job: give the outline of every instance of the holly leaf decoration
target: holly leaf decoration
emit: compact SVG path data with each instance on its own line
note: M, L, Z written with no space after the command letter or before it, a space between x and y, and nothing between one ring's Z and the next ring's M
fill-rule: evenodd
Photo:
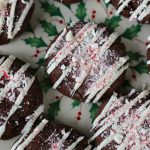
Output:
M142 59L142 61L140 61L137 65L130 67L140 74L147 73L148 73L148 67L146 63L146 61L145 63Z
M98 112L99 106L96 104L92 104L92 105L89 112L90 112L90 117L92 120L92 122L95 120L97 112Z
M55 102L54 102L49 105L48 113L48 117L50 120L54 120L57 115L58 117L58 113L60 110L60 100L59 100Z
M39 66L43 66L44 62L45 62L44 58L40 58L37 63Z
M70 18L68 23L67 21L67 26L70 26L72 22L72 19Z
M76 13L76 17L77 16L79 20L84 21L85 18L87 14L86 15L86 10L87 10L85 6L85 3L83 1L79 3L77 7Z
M48 2L41 2L42 7L44 10L46 12L50 14L50 16L59 16L63 18L62 14L59 7L57 7L53 4L51 4Z
M31 25L32 24L29 24L27 30L26 31L34 34L34 31Z
M44 80L40 81L40 85L42 89L46 94L48 91L52 86L50 83L50 82L49 78L45 78Z
M33 37L28 37L30 38L24 39L25 43L31 46L32 47L40 48L43 47L47 47L47 45L41 37L39 38L35 37L31 38Z
M105 3L106 7L108 7L110 3L105 1L105 0L104 1L104 5Z
M80 104L81 102L77 100L75 100L72 104L72 108L74 108L80 106Z
M113 32L119 25L120 20L121 22L121 17L119 16L114 16L110 18L106 18L105 22L104 22Z
M140 24L136 25L132 25L129 29L128 27L122 35L122 37L132 40L133 38L137 36L140 31L141 31L142 25L138 25Z
M131 61L139 61L143 56L138 52L129 51L128 54L130 62Z
M46 33L50 36L54 36L58 35L58 32L56 26L55 26L51 23L49 23L45 20L41 21L40 22L42 27Z

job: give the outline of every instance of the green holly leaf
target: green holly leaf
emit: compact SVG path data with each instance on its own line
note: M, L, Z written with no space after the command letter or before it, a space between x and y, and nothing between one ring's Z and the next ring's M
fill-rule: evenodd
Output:
M30 32L34 34L34 31L31 25L32 24L29 24L27 30L25 31Z
M43 66L44 62L45 62L44 58L40 58L37 63L39 66Z
M53 4L51 4L47 2L41 2L42 7L44 10L46 12L50 14L50 16L59 16L63 18L62 14L59 7L57 7Z
M146 63L146 61L145 63L142 59L141 63L140 61L137 65L130 67L140 74L147 73L148 73L148 67Z
M90 112L90 118L92 119L92 123L94 121L98 112L99 106L96 104L92 104L92 105L89 112Z
M105 1L105 0L104 1L104 3L106 7L108 7L110 3Z
M30 38L24 39L25 43L31 46L32 47L40 48L43 47L47 47L47 45L41 37L39 38L35 37L31 38L33 37L28 37Z
M86 15L86 10L87 10L85 6L85 3L84 2L80 2L77 7L76 13L76 17L77 16L79 20L84 21L85 18L87 14Z
M50 104L49 106L48 113L48 117L50 120L54 120L57 115L58 117L58 113L60 110L60 100L59 100L55 102Z
M131 61L139 61L143 56L138 52L129 51L128 54L130 62Z
M41 21L40 22L42 27L46 33L50 36L54 36L58 35L58 32L56 26L55 26L51 23L49 23L45 20Z
M119 16L114 16L110 18L106 18L105 22L104 22L113 32L119 25L120 20L121 22L121 17Z
M122 37L132 40L133 38L137 36L140 31L141 31L142 25L138 25L140 24L136 25L132 25L129 29L128 27L122 35Z
M72 104L72 108L74 108L80 106L80 104L81 102L77 100L75 100Z
M67 26L70 26L72 22L72 17L71 19L70 17L69 22L67 22Z
M49 78L45 78L44 80L40 81L40 86L45 93L49 92L48 91L52 86L50 83L50 82Z

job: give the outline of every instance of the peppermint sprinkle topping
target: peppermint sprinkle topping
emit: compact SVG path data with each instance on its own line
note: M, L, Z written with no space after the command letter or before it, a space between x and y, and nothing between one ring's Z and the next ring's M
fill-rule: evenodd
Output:
M53 57L49 62L47 68L47 73L50 74L58 67L62 70L62 74L54 84L52 88L56 89L60 86L63 81L67 81L69 74L71 74L74 81L73 87L70 87L70 95L71 97L75 95L77 91L81 88L85 82L87 87L83 94L83 98L86 97L86 101L87 103L93 100L95 104L105 93L109 88L123 73L128 67L128 57L125 56L119 57L116 51L111 48L114 44L119 37L118 33L109 33L107 36L107 28L93 23L89 23L85 24L79 22L74 25L75 29L68 27L64 30L52 45L46 54L45 59L47 59L53 55ZM64 61L68 60L66 59L70 59L68 63L70 65L65 65ZM113 60L113 63L108 63L108 58Z
M93 141L95 138L99 137L103 139L97 147L97 150L101 150L106 147L110 147L107 149L114 150L114 148L118 150L135 149L143 150L146 149L150 149L150 123L150 100L146 100L149 98L145 98L150 95L150 91L146 90L138 94L137 93L133 93L133 99L132 99L128 97L122 97L118 98L116 94L111 97L111 98L106 105L102 112L95 120L93 124L94 128L92 129L96 129L96 133L92 136L89 142ZM115 144L111 144L114 143L115 141Z

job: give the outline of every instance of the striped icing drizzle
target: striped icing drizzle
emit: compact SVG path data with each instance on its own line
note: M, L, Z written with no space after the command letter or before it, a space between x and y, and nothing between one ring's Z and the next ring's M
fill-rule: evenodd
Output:
M116 94L114 94L106 105L102 112L95 120L93 124L93 129L97 129L96 133L92 136L89 142L93 141L96 137L100 136L103 137L103 141L98 145L96 149L100 150L107 146L113 141L115 141L117 150L134 149L139 150L148 148L149 144L150 134L150 129L143 126L144 122L147 121L147 125L149 123L150 119L150 100L145 101L139 107L135 108L136 105L137 107L137 104L142 102L142 99L146 97L149 93L149 92L150 91L146 90L136 96L133 100L129 101L128 102L128 98L122 97L118 99ZM109 127L110 128L110 132L108 132ZM113 113L110 111L114 110L114 112ZM125 100L125 103L122 102ZM134 111L133 109L134 106Z
M35 80L35 78L33 75L30 79L30 77L25 77L25 72L30 66L28 63L22 66L14 75L10 72L10 68L14 61L15 61L15 57L13 56L9 56L8 58L2 57L0 60L0 79L3 77L4 73L8 74L9 76L9 80L7 84L2 88L0 90L0 101L4 101L2 100L6 97L8 97L9 101L11 101L13 104L10 110L7 114L8 115L3 117L1 114L1 119L2 117L4 121L3 123L0 127L0 137L4 134L6 127L6 125L11 116L16 112L22 103L30 88ZM31 117L33 117L31 121L30 118L30 115L28 120L27 122L27 125L24 125L28 127L32 126L36 118L43 112L43 109L41 108L39 109L41 110L37 111L41 113L39 114L36 111L36 114L32 116ZM15 88L19 93L20 94L16 97L13 91ZM24 132L28 129L26 128L21 132ZM8 94L10 90L11 92L12 90L12 94ZM22 83L24 83L24 86L21 87ZM38 116L36 115L38 114Z
M8 28L7 35L9 39L10 39L14 38L21 28L26 17L33 3L33 0L25 1L26 0L21 0L21 3L25 4L26 6L23 11L20 17L17 22L14 22L15 17L15 13L16 7L18 0L0 0L0 35L3 31L2 32L2 28L5 23L5 21L6 19L6 24ZM5 14L6 8L7 10L7 5L11 5L10 10L10 15L5 19Z
M43 130L44 130L45 126L49 123L48 122L45 118L29 135L26 135L30 132L29 129L27 133L26 131L21 138L15 143L11 149L12 150L24 150L32 140L34 140L35 137ZM63 144L67 139L71 133L72 132L72 128L70 131L66 132L65 133L65 129L63 129L62 131L61 129L62 138L60 139L58 138L53 141L54 143L54 148L53 146L53 142L52 145L52 149L55 149L55 147L57 143L57 149L62 150L60 149L64 149L63 146ZM85 138L82 136L78 138L77 139L77 140L72 143L66 150L72 150L76 148L76 146ZM56 130L54 130L54 131L45 142L46 142L50 141L53 137L57 136ZM91 150L91 145L89 145L83 150ZM59 141L56 143L57 139ZM31 128L30 129L31 131Z
M147 50L148 52L146 53L150 53L150 36L148 36L148 41ZM147 58L148 60L147 61L147 65L150 65L150 62L149 58Z
M136 19L140 21L142 21L146 16L150 14L150 1L148 0L144 0L140 2L138 3L140 3L138 7L137 6L136 10L133 11L130 17L130 20L134 20ZM118 8L116 12L116 15L119 15L125 8L126 7L127 7L132 0L120 0L118 6ZM111 1L109 0L105 0L106 3L108 3Z
M56 56L48 63L47 72L49 74L51 74L54 70L67 56L71 56L72 57L70 65L66 67L65 65L61 65L62 74L59 78L55 83L53 87L54 89L58 88L58 87L69 73L73 71L77 71L78 73L79 74L75 75L74 74L75 84L71 92L71 96L73 96L77 90L78 90L89 75L94 77L94 71L99 68L99 64L102 62L98 62L104 57L102 56L106 55L110 48L117 39L118 38L118 34L117 33L113 33L109 36L108 37L104 37L102 36L106 30L106 28L104 27L96 31L98 25L90 23L87 23L81 28L77 34L73 36L70 29L67 33L67 30L65 28L64 30L52 45L49 49L45 57L45 59L46 59L54 53L56 53ZM100 72L98 73L99 77L88 89L84 95L88 97L87 98L86 102L90 102L95 96L94 102L97 102L103 95L107 90L128 67L127 63L128 59L128 57L122 57L118 59L120 60L116 60L114 64L110 68L106 67L104 68L100 68ZM56 49L60 42L65 35L66 37L66 42L65 42L63 47L58 51ZM77 64L79 66L78 71L76 68ZM109 78L111 80L106 80Z

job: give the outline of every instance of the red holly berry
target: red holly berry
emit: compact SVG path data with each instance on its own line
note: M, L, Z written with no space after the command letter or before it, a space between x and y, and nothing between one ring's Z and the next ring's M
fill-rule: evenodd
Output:
M78 116L81 116L83 114L80 112L78 112Z
M91 13L96 14L96 10L92 10L94 11Z
M134 73L132 76L133 79L136 79L136 75Z
M111 15L114 13L111 11L108 13Z
M94 13L92 16L93 20L96 16Z
M38 57L38 54L35 54L34 57Z
M63 20L59 20L59 23L62 24L63 24Z
M77 119L78 121L82 119L81 118L80 116L77 116Z
M59 96L56 96L55 99L59 99Z
M36 50L36 53L40 53L40 51L38 50Z
M150 42L146 42L145 44L147 47Z

